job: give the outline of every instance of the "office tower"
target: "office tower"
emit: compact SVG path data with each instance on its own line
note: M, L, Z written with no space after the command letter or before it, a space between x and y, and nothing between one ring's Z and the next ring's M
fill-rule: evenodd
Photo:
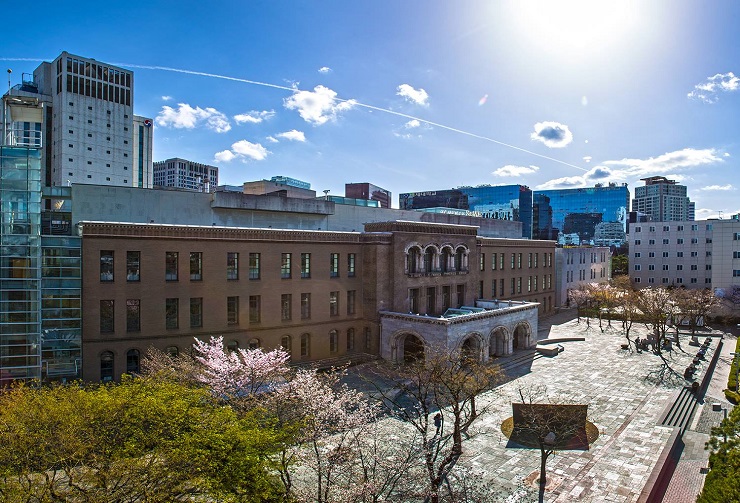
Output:
M378 201L382 208L391 208L392 193L387 190L372 184L364 182L366 183L349 183L345 184L345 197L350 198L371 200Z
M218 185L218 168L214 166L199 163L179 158L173 158L162 161L158 161L154 163L153 184L159 187L172 187L202 192L211 192L215 190Z
M661 176L654 176L642 179L646 185L635 188L635 196L632 201L632 211L637 211L646 214L654 221L685 221L694 219L694 204L688 199L686 186L680 185L675 181Z

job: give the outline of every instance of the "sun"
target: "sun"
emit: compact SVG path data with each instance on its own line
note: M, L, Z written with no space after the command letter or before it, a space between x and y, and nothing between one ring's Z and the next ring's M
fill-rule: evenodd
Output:
M523 0L511 4L511 13L520 33L541 49L554 52L576 56L582 56L599 52L621 42L625 42L624 37L630 36L639 18L638 14L639 6L636 2L623 1L581 0L551 0L531 1Z

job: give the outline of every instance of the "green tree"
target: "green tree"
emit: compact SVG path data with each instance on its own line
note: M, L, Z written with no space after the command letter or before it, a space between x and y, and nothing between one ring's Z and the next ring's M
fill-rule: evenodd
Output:
M740 501L740 407L735 407L730 413L727 419L722 422L719 427L713 428L707 447L711 452L709 459L710 470L707 475L703 489L697 501L699 503L722 503L732 501Z
M627 254L622 254L618 255L616 254L612 256L612 276L629 275L629 262Z
M120 384L87 387L76 385L35 388L27 385L20 385L0 394L0 488L0 501L25 502L166 502L189 501L200 496L215 498L219 501L269 501L276 498L276 486L268 474L266 466L268 457L274 450L274 430L262 427L258 411L239 417L232 409L215 405L206 391L163 380L141 378L125 380Z

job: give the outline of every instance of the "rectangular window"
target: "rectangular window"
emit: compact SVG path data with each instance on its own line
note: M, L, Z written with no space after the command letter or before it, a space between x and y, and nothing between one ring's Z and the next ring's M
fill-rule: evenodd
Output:
M227 252L227 271L226 275L228 280L239 280L239 270L238 266L239 252Z
M668 243L669 245L669 239L663 239L663 244L667 245ZM683 243L683 239L679 239L680 242L677 244L681 244Z
M290 321L292 318L292 294L281 294L281 321Z
M202 298L190 298L190 327L194 328L203 327L203 307Z
M178 281L178 252L166 252L165 277L166 281Z
M338 350L338 331L336 330L331 330L329 334L330 349L330 353L336 353Z
M518 253L517 265L518 269L521 269L522 267L522 253Z
M436 314L436 287L428 287L426 290L427 304L426 309L426 314L431 315Z
M641 244L641 240L637 239L635 239L634 243L635 245L639 245Z
M100 300L100 333L114 333L114 300Z
M329 294L329 312L330 316L335 316L339 315L339 291L331 291Z
M538 291L538 277L535 275L533 278L534 283L533 286L535 292Z
M649 241L649 245L653 245L655 244L655 240L654 239L650 239Z
M733 277L740 277L740 270L733 270Z
M135 282L140 281L140 251L127 251L127 281Z
M260 280L260 253L249 253L249 280Z
M500 261L499 263L500 267L498 267L502 270L504 269L505 253L501 253L500 256Z
M356 290L347 290L347 315L354 315L356 311Z
M669 256L669 252L665 251L661 253L663 258L668 258Z
M538 254L536 253L534 253L534 267L537 268L538 268Z
M365 349L369 351L372 347L372 333L370 328L366 326L365 331Z
M202 281L202 252L190 252L190 281Z
M127 299L126 304L126 312L127 332L140 332L140 299Z
M348 277L355 277L356 273L356 254L352 253L347 254L348 262L348 268L347 273Z
M301 253L301 278L310 278L310 265L311 253Z
M300 351L301 357L308 357L310 354L310 334L301 334Z
M677 244L683 244L684 242L683 238L678 238L677 240ZM663 242L663 244L668 244L668 240L664 239Z
M516 293L516 279L512 277L511 279L511 283L510 294L513 295Z
M485 254L481 252L479 262L480 267L480 271L484 271L485 269Z
M409 290L409 313L419 314L419 288L413 288Z
M497 270L497 264L498 254L496 253L492 253L492 270Z
M497 280L493 279L495 280L492 280L491 297L495 299L497 296Z
M532 268L533 262L533 258L532 253L528 253L528 268Z
M457 303L458 307L461 306L465 305L465 286L464 284L461 284L457 285Z
M648 270L651 271L655 270L655 265L653 264L649 264L648 266Z
M635 258L639 258L641 257L641 253L639 252L635 252L634 255Z
M114 281L114 252L111 250L100 250L100 282L110 282Z
M311 319L311 293L301 293L301 319Z
M239 296L227 296L227 325L239 325Z
M442 306L443 310L446 310L451 306L450 301L451 301L450 296L450 290L451 292L450 286L443 286L442 289Z
M347 338L346 343L347 351L354 351L355 347L355 332L354 328L349 328L347 331Z
M179 326L179 298L166 298L166 329L177 329Z
M249 296L249 323L260 323L261 319L261 296Z
M707 270L707 271L712 269L712 265L710 264L706 264L705 266L705 270Z
M339 276L339 253L330 253L330 263L329 265L330 277L334 278Z
M740 251L734 251L733 254L733 259L737 259L740 258Z
M669 268L668 264L663 264L662 266L662 270L666 271L670 269Z
M691 270L698 270L698 265L696 264L692 264L690 267Z
M511 269L513 270L515 267L516 259L516 255L515 253L511 253Z
M678 251L676 256L678 257L676 258L682 258L684 256L682 251Z
M517 293L519 293L519 295L522 291L522 277L518 277L520 278L517 278Z
M281 253L281 279L291 279L291 253Z

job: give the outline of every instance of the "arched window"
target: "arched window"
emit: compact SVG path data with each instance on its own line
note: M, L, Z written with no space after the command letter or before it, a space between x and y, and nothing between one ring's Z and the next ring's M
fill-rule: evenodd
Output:
M140 354L139 350L135 349L131 349L127 351L126 360L126 373L131 374L138 374L140 371Z
M100 366L101 382L109 382L113 380L114 374L114 357L113 353L109 351L106 351L101 354L100 359Z
M441 252L440 261L440 271L444 273L448 272L449 268L450 254L450 248L443 248Z
M226 345L226 347L229 352L233 352L237 350L239 348L239 344L237 340L230 340Z
M179 348L176 346L169 346L165 349L165 353L169 356L173 358L177 357L179 354Z
M456 271L466 271L465 265L466 267L465 260L465 252L466 252L465 248L461 246L456 249L455 258L455 267Z
M288 354L292 356L292 342L291 337L290 335L286 335L281 338L281 346Z
M418 272L418 267L420 255L420 249L415 246L408 250L407 255L407 261L406 265L407 273L413 274Z
M248 346L250 350L254 350L260 348L261 346L260 340L257 338L253 338L249 340Z
M433 247L429 247L425 250L424 259L424 272L428 273L432 273L434 268L434 261L435 251Z
M310 356L310 334L305 333L301 335L301 342L300 353L301 357L306 358Z

